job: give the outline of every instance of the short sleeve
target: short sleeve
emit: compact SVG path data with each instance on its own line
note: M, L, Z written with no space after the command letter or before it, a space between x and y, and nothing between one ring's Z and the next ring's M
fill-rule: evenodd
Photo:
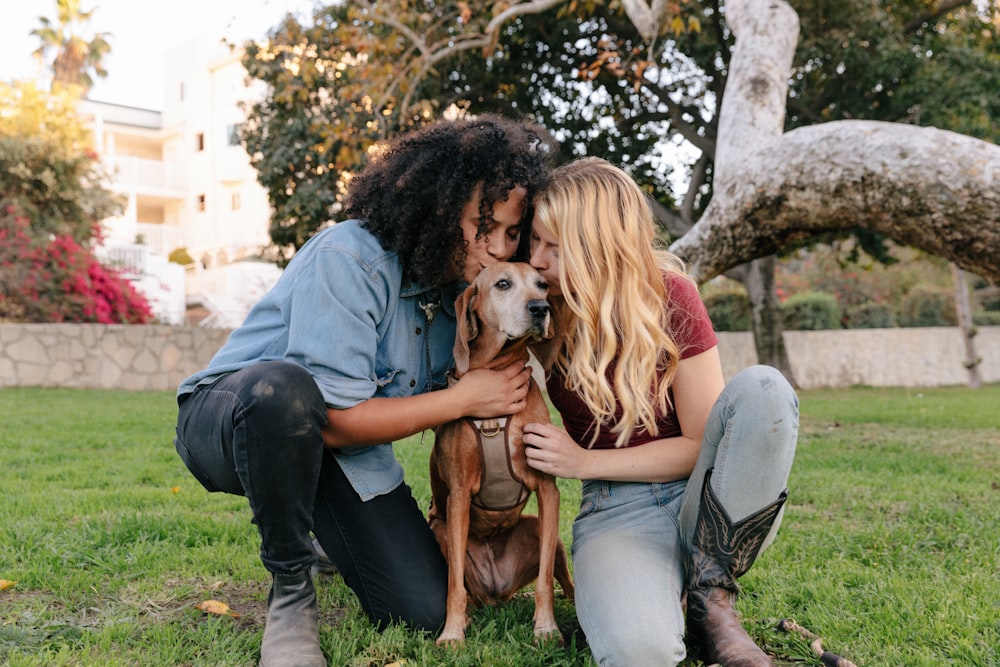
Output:
M693 357L716 346L718 342L713 325L695 284L682 275L668 273L665 277L665 283L670 321L671 335L679 346L682 359Z

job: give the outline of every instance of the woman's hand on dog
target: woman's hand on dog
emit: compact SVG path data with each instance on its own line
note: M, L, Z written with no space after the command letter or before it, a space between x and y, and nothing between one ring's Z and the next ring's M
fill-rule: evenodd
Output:
M576 479L588 479L588 464L591 458L592 451L581 448L564 429L549 423L529 423L524 426L523 442L528 465L537 470L558 477Z
M461 393L464 407L462 412L463 416L486 418L504 416L514 414L523 410L531 379L531 367L522 362L517 361L497 370L483 368L471 370L460 378L450 390Z

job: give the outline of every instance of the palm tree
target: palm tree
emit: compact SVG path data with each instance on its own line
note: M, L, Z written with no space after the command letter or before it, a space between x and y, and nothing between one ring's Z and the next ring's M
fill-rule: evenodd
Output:
M112 48L107 39L111 33L97 32L88 40L82 36L96 8L88 11L82 11L80 0L56 0L58 18L56 22L44 16L39 17L42 26L33 30L31 34L39 38L41 45L34 53L41 60L50 62L53 73L52 86L80 86L85 94L94 84L92 74L103 78L108 75L101 62Z

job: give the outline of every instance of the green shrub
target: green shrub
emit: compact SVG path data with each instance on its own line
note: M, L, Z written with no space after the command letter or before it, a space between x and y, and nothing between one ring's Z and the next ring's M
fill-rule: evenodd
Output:
M954 299L951 289L924 285L918 285L913 288L903 297L899 310L899 326L914 327L956 326L957 320Z
M835 329L841 328L840 309L836 298L832 295L827 293L807 291L792 295L781 306L783 321L786 329L795 330L812 330Z
M896 318L892 309L887 304L869 301L849 311L847 315L847 328L857 329L876 328L892 328L897 326Z
M29 219L11 204L0 211L0 321L106 323L144 324L152 320L153 316L149 303L117 269L103 265L88 248L78 243L70 235L54 235L49 238L33 236Z
M170 262L182 265L187 265L195 262L188 252L186 248L181 247L174 250L169 254L168 259Z
M704 302L711 319L717 331L747 331L752 330L752 319L750 302L745 292L733 291L720 291L704 296Z
M973 313L973 323L978 326L1000 326L1000 311L987 310L989 311L980 311Z

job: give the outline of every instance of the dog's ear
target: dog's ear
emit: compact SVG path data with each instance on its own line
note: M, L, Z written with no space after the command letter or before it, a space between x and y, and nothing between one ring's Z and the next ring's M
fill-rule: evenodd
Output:
M549 323L542 341L528 343L528 347L546 372L552 367L564 341L562 333L562 328L557 309L553 308L550 314Z
M455 303L456 319L456 335L453 351L457 376L461 376L469 370L470 352L469 341L475 339L478 334L478 321L476 317L474 305L478 294L478 290L475 285L471 285L460 294Z

